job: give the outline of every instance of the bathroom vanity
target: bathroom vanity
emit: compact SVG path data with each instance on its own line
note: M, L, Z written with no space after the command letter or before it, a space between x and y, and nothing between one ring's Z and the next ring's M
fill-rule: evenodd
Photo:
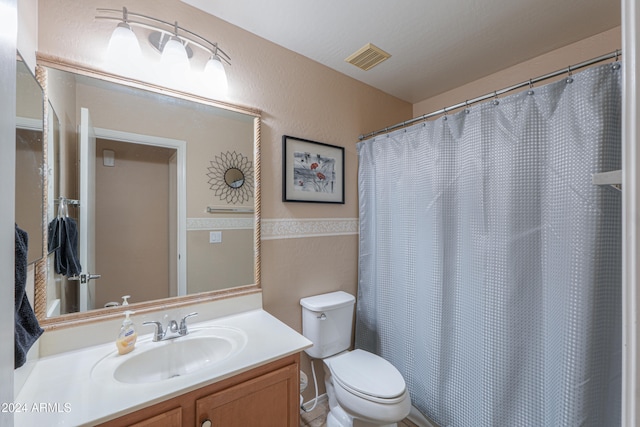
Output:
M262 309L256 309L201 322L193 322L189 328L189 336L153 343L151 334L141 336L133 352L119 356L113 342L65 352L39 359L15 402L22 410L15 410L15 427L43 425L52 426L122 426L126 425L145 426L159 425L166 426L258 426L262 425L297 426L299 422L299 370L300 352L312 345L310 341Z
M126 426L142 427L147 426L223 426L227 427L268 426L297 427L299 423L299 355L295 354L260 367L174 398L105 423L100 425L105 427Z

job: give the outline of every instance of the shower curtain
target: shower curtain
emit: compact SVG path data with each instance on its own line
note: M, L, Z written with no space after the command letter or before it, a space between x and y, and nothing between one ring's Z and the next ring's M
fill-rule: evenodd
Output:
M553 83L388 134L358 143L360 228L359 283L356 323L356 346L381 355L395 365L405 377L414 407L441 426L480 427L619 426L621 403L621 195L616 189L591 184L592 174L621 168L621 72L618 64L604 64Z

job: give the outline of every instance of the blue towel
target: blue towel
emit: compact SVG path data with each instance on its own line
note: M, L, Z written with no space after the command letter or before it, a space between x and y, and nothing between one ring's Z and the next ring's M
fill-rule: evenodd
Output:
M73 218L63 216L54 218L48 226L48 239L49 243L48 248L49 253L54 253L54 269L56 273L71 277L79 275L82 270L79 260L78 253L78 233L77 224Z
M14 368L20 368L26 361L27 353L31 347L44 331L40 326L26 294L28 234L19 228L16 223L15 228L15 301L14 322L15 332L14 337L15 343L14 347L15 349Z

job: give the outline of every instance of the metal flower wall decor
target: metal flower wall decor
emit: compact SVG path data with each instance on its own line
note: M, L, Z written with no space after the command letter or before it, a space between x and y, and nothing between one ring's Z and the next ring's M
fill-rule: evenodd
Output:
M247 157L240 153L227 151L222 153L210 162L209 173L206 174L209 178L210 189L214 191L215 196L219 197L221 200L231 204L236 204L248 201L253 197L254 182L253 175L254 175L252 161Z

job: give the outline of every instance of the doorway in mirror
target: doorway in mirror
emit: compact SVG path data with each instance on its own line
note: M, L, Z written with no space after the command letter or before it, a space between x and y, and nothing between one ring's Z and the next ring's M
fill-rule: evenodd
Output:
M178 286L177 185L177 149L169 147L141 144L98 138L96 142L96 195L95 214L96 234L95 238L96 270L102 275L95 287L95 309L122 303L122 295L131 295L131 302L150 301L179 295Z

